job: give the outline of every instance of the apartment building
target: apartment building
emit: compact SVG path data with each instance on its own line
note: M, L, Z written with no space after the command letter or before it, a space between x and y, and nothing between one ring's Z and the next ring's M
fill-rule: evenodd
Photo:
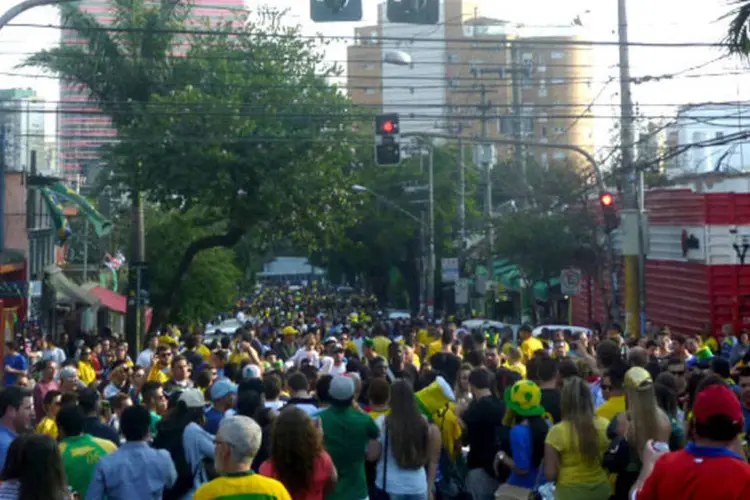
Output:
M348 92L354 102L384 112L399 112L402 132L435 131L460 133L467 137L480 137L484 126L490 137L512 138L516 135L525 140L551 144L572 144L593 152L594 134L592 78L592 48L576 43L578 33L573 29L527 29L508 22L481 16L477 2L466 0L442 0L440 22L432 27L388 22L383 8L379 9L378 24L355 29L355 43L348 48ZM568 151L543 148L531 148L527 151L543 164L569 159L580 162L580 157ZM394 50L411 55L411 66L399 66L383 62L384 55ZM501 157L511 153L511 147L502 147L497 151Z
M18 172L29 172L35 157L37 168L41 170L46 167L45 129L45 102L37 96L35 91L31 89L2 89L0 93L0 126L3 127L4 143L3 151L7 171Z
M68 180L85 182L92 180L100 166L101 147L114 141L117 135L108 117L101 114L95 103L90 100L85 88L81 85L70 82L61 82L59 122L58 129L60 149L61 175ZM211 24L234 19L245 11L244 0L191 0L191 18L185 23L189 27L197 27L207 19ZM114 20L111 0L81 0L75 4L83 11L90 13L103 26L111 25ZM76 45L84 42L74 32L62 30L61 45ZM185 51L186 43L175 48L176 52ZM151 0L152 3L158 4L160 0Z

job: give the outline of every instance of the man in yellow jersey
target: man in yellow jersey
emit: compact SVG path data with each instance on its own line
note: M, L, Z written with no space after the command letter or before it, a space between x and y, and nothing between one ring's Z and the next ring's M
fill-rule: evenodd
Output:
M532 335L532 328L528 325L524 325L519 328L518 334L521 344L521 350L523 357L523 362L526 363L532 358L535 352L544 349L544 346L540 340Z
M233 416L223 418L216 436L215 459L214 463L216 470L222 476L201 486L194 495L194 500L214 500L236 498L255 498L267 500L292 500L285 487L277 480L256 474L251 469L252 463L260 447L262 436L262 432L258 424L250 418L245 416Z

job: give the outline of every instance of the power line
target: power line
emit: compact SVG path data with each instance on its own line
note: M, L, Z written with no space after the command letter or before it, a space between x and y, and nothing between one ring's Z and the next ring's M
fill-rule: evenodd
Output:
M244 35L255 38L276 38L297 40L301 39L316 40L338 40L357 39L356 35L331 36L323 35L306 35L295 33L275 33L249 32L245 30L165 29L151 29L132 27L100 26L102 27L87 27L85 31L98 31L124 33L153 33L197 35L205 36L222 35ZM570 46L575 47L610 46L615 47L621 45L616 41L575 40L570 37L548 37L556 39L511 39L518 47L541 46ZM378 41L403 41L433 43L455 43L490 44L507 43L507 40L487 40L480 38L443 38L439 39L408 36L395 37L379 36ZM727 48L733 46L725 42L629 42L628 45L634 47L691 48L700 47ZM9 23L9 27L52 29L70 31L77 31L69 26L60 25L29 23Z

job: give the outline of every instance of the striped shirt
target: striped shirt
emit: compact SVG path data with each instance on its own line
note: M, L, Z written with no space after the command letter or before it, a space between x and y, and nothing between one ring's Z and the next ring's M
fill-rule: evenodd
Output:
M0 486L0 500L17 500L20 492L20 484L18 480L9 480L4 482Z

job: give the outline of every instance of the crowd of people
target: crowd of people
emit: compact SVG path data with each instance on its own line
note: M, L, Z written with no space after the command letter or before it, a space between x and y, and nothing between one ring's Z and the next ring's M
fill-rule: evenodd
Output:
M681 336L649 324L649 335L630 339L615 325L603 332L543 331L536 337L530 328L465 330L452 321L387 320L369 297L277 288L262 290L232 313L243 325L233 331L166 328L147 339L146 348L131 360L128 345L111 332L78 338L37 336L6 345L4 387L0 393L0 500L124 499L405 500L476 500L528 498L529 494L564 500L750 498L750 476L745 437L750 427L750 357L747 333L735 336L728 325L719 335Z

